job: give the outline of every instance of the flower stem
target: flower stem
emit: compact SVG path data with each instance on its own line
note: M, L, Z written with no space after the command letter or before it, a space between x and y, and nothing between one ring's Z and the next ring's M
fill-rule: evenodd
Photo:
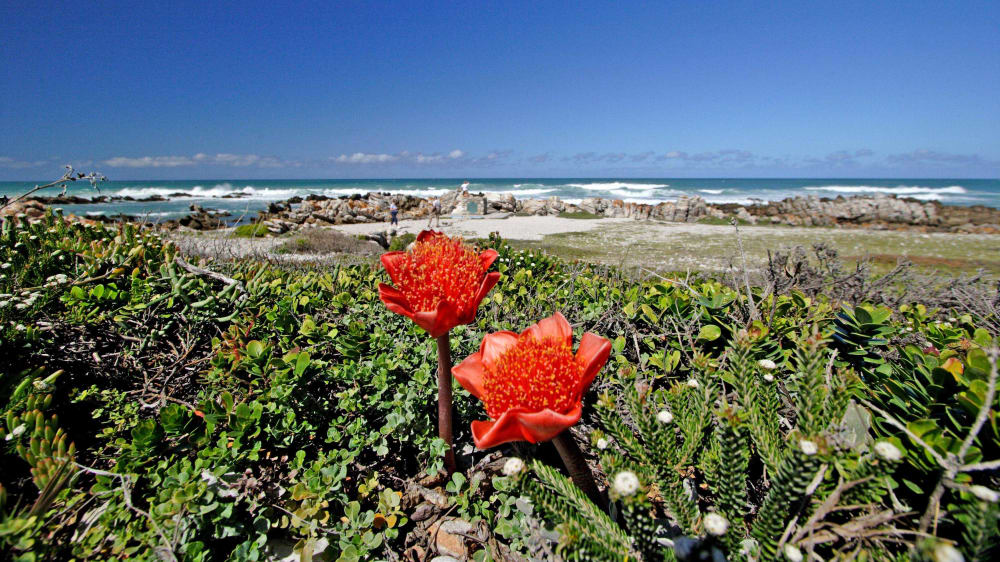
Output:
M456 471L456 462L452 444L453 440L452 425L452 367L449 333L437 337L438 359L438 429L439 437L446 443L445 466L449 475Z
M552 441L560 455L575 485L596 505L603 510L607 511L607 502L604 496L600 493L594 480L591 471L584 458L582 452L570 434L569 428L556 436Z

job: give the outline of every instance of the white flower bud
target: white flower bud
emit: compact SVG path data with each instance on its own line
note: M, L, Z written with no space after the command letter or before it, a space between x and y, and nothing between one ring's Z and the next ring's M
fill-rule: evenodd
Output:
M815 442L805 440L801 440L799 444L800 444L800 449L802 453L808 456L812 456L818 452L818 448Z
M672 422L674 418L673 414L667 410L660 410L657 415L657 420L662 424L668 424Z
M510 457L505 463L502 469L503 474L506 476L512 476L521 472L524 468L524 462L520 458L514 457Z
M6 436L5 440L9 440L8 441L21 435L26 431L26 425L23 423L16 427Z
M699 388L700 384L699 383L696 379L692 378L689 378L686 383L688 387L695 389Z
M896 446L889 442L885 441L882 441L875 444L873 448L875 453L880 457L887 461L898 461L903 457L902 453Z
M996 503L1000 498L1000 494L993 490L981 485L974 485L969 488L971 493L981 500L992 503Z
M757 541L751 538L747 538L740 542L740 553L749 558L755 555L759 546Z
M765 370L773 370L777 368L777 364L773 361L768 359L763 359L758 362L758 366Z
M774 381L776 379L775 378L772 374L768 373L763 376L764 380L769 383Z
M604 438L599 438L597 441L596 445L598 449L603 450L607 449L608 445L608 441Z
M784 557L791 562L801 562L803 559L803 555L801 551L795 546L791 544L786 544L783 549Z
M722 536L727 532L729 525L728 519L717 513L709 513L704 517L703 522L704 528L707 533L714 536Z
M939 543L934 549L932 555L934 562L964 562L964 556L954 546L944 543Z
M638 477L632 471L621 471L615 477L613 483L613 487L616 493L622 496L631 496L637 491L640 485Z

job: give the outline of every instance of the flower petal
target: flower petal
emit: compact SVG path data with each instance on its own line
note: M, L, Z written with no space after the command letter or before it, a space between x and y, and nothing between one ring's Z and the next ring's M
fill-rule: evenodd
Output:
M510 347L516 344L518 336L514 332L506 331L499 331L485 336L480 346L481 360L485 365L491 364Z
M573 408L563 414L547 409L536 412L529 412L519 413L518 418L525 433L533 438L528 440L534 442L546 441L553 438L562 431L578 422L582 414L582 403L578 398Z
M536 340L542 340L546 338L551 338L557 341L561 340L565 341L567 345L572 345L572 329L568 322L560 312L556 311L552 316L543 319L526 329L524 333L530 333Z
M424 311L414 312L411 317L415 323L429 333L430 336L436 338L447 333L459 323L458 314L459 312L457 308L447 300L443 300L438 303L437 309L433 311Z
M488 249L480 253L479 257L483 264L485 268L489 268L499 255L497 251L493 249Z
M398 290L384 283L379 283L379 295L380 299L390 311L400 314L407 317L412 318L414 314L405 296Z
M398 272L398 267L400 264L408 259L406 252L396 251L382 254L380 260L395 285L399 284L397 276Z
M427 239L438 236L444 236L443 232L431 230L422 230L417 236L416 241L421 242Z
M576 358L583 368L583 373L581 381L581 393L585 392L601 369L606 363L610 355L612 347L611 342L607 339L588 332L583 335L576 354Z
M485 276L475 297L472 304L463 312L462 323L469 324L475 321L475 316L482 301L486 295L498 282L501 274L498 272L491 272Z
M481 400L483 399L484 371L484 365L482 361L482 353L478 352L471 355L457 365L452 368L452 374L462 387Z
M537 443L551 439L580 419L582 412L582 404L578 402L567 414L560 414L548 409L537 412L528 412L518 409L512 409L505 413L497 421L473 421L471 427L476 447L480 449L487 449L508 442L521 440Z

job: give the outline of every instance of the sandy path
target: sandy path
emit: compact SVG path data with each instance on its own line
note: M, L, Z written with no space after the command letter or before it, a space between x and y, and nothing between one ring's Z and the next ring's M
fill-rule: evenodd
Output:
M545 235L565 233L581 233L621 223L634 223L633 218L572 219L544 216L516 217L501 219L460 219L442 218L439 230L451 236L459 235L465 238L486 238L493 232L499 232L502 238L540 241ZM350 234L370 234L389 230L389 223L361 223L339 225L328 227ZM418 233L427 227L427 220L401 220L398 229L400 233Z

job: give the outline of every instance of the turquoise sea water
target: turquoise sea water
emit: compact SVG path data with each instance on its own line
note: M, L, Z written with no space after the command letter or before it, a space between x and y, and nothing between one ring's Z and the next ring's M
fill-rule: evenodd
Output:
M1000 208L1000 180L962 179L759 179L748 178L696 179L531 178L470 179L472 192L499 193L511 192L518 198L541 198L556 196L568 201L576 201L588 197L602 197L649 203L676 199L680 195L699 195L711 203L752 203L756 201L774 201L798 195L813 195L828 197L884 193L953 205L983 205ZM228 211L236 218L241 216L252 217L269 202L313 194L333 197L373 191L430 196L440 195L459 186L463 179L267 180L205 180L176 181L113 181L100 183L100 194L143 198L155 195L165 197L168 201L148 202L119 202L89 205L64 205L65 212L83 215L112 215L121 214L145 216L154 221L185 215L192 204ZM0 195L11 196L22 193L37 184L32 182L0 182ZM88 183L71 183L66 194L90 198L99 195ZM57 195L59 190L49 189L38 195Z

